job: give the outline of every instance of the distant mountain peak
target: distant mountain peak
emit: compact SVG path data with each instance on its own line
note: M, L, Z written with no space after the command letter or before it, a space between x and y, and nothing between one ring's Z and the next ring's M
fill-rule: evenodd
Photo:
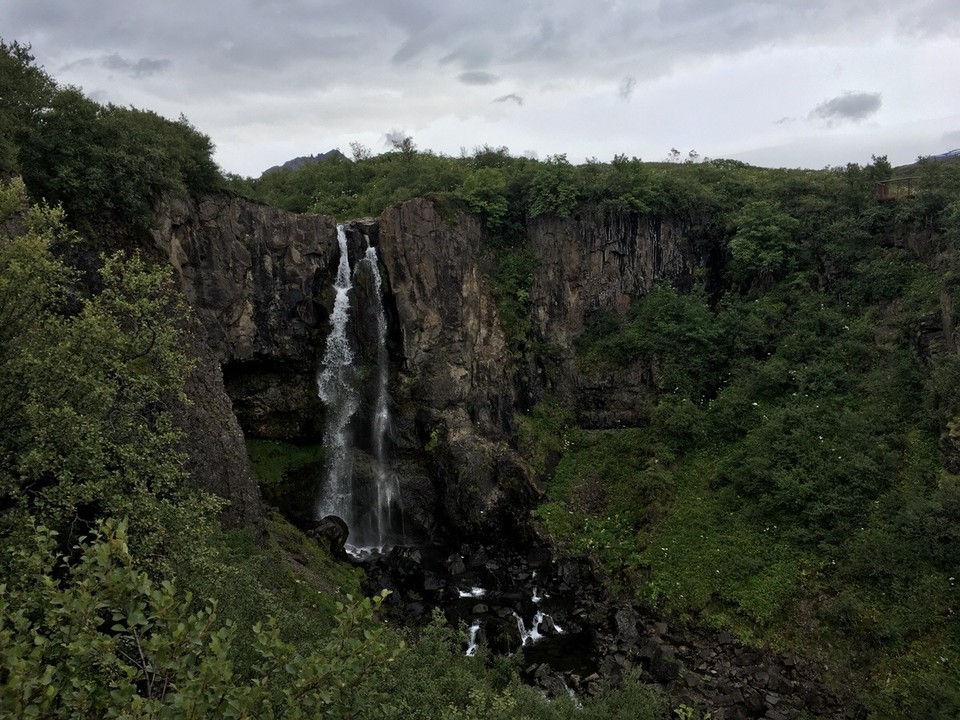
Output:
M307 165L330 161L350 161L339 149L335 148L326 152L315 155L300 156L287 161L281 165L270 167L262 173L264 175L268 173L284 169L287 170L297 170Z

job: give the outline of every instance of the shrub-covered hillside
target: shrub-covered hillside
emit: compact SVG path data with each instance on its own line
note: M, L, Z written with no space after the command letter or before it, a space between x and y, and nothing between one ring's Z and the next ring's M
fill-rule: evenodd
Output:
M435 717L652 718L666 711L660 695L638 684L594 698L580 710L569 701L550 702L520 682L516 665L503 661L488 669L483 658L464 658L458 634L439 623L409 641L375 617L381 598L361 598L359 571L335 560L274 512L262 528L222 529L218 518L222 500L194 488L187 478L175 415L191 365L184 350L187 311L166 269L139 253L155 202L164 195L202 192L221 184L208 140L183 121L170 122L148 112L97 105L72 88L61 88L33 62L25 45L0 43L0 476L0 715L6 718L430 718Z

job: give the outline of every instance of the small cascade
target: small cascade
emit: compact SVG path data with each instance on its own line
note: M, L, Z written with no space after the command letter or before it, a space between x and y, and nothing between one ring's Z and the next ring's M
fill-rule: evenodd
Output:
M474 620L468 630L468 642L465 655L470 656L475 656L478 649L478 643L477 639L481 624L479 620Z
M335 515L343 519L350 528L353 517L353 491L352 482L353 468L352 445L349 428L350 422L359 405L359 398L354 385L353 353L346 333L350 306L349 293L352 288L352 275L349 261L346 235L343 225L337 225L337 232L340 255L335 285L336 295L331 321L332 329L327 339L321 370L317 377L318 393L328 410L323 442L327 450L328 477L319 501L316 514L318 518L328 515Z
M538 607L532 621L530 628L528 629L522 617L514 611L513 615L516 620L521 640L521 646L533 645L546 636L539 630L546 622L552 633L558 635L563 634L563 629L553 621L552 617ZM547 595L539 595L536 587L534 586L531 599L534 605L538 605Z
M461 599L467 598L482 599L486 594L486 590L480 587L474 586L468 590L458 589L458 597Z
M403 535L398 476L388 471L387 448L391 427L389 404L389 359L386 342L388 329L383 303L383 284L376 251L367 240L365 255L352 270L350 264L346 232L343 225L338 225L337 231L340 256L335 285L336 295L331 320L331 328L317 381L319 396L327 408L327 419L323 442L327 449L327 479L316 509L316 516L335 515L343 519L349 530L347 549L355 555L401 542ZM352 313L363 324L370 323L376 330L376 350L365 355L374 355L376 367L372 379L372 393L361 393L355 366L355 355L347 332ZM369 485L355 476L353 439L351 423L365 397L370 404L370 430L373 477ZM370 281L367 307L350 308L354 282L361 272L366 272Z

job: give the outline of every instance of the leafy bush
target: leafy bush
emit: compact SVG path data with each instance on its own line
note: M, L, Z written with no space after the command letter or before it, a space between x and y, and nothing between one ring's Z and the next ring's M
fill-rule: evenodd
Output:
M564 154L550 157L536 169L530 184L528 206L531 217L547 215L563 218L569 217L576 208L578 201L578 194L574 179L574 170Z
M0 93L5 99L0 122L6 128L4 145L0 146L0 169L19 170L34 198L63 206L71 223L93 237L106 231L112 234L142 233L152 226L154 204L165 194L183 195L207 192L222 185L221 173L212 159L212 142L182 117L174 123L152 112L95 103L73 87L61 88L41 69L36 67L28 47L0 42Z
M181 595L172 582L155 583L145 572L137 568L128 546L126 524L106 521L72 550L73 557L57 558L55 533L41 526L34 527L35 547L16 552L16 563L30 571L30 580L15 586L0 585L0 650L4 671L0 675L0 710L12 717L263 718L304 718L322 715L352 717L385 703L388 696L368 681L394 659L399 648L384 628L370 621L383 596L340 607L337 630L314 652L304 655L280 639L278 628L272 621L252 627L260 659L249 677L235 675L230 649L238 628L218 623L215 605L192 611L190 594Z

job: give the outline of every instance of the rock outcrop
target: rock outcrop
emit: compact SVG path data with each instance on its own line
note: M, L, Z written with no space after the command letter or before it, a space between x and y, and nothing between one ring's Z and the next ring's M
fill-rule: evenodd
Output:
M632 301L664 281L689 286L697 261L687 227L667 220L634 215L573 219L539 218L530 222L526 247L538 261L530 293L533 332L541 346L552 348L555 364L538 390L531 381L530 357L518 362L505 334L490 279L494 261L479 219L461 212L442 214L434 202L420 198L386 210L378 220L355 221L346 227L352 267L370 242L380 257L391 369L392 457L408 495L432 507L416 507L410 514L433 533L443 526L460 538L478 533L499 536L516 532L541 490L523 458L515 452L518 414L548 392L572 402L581 424L600 428L644 421L652 371L641 363L613 371L579 366L573 342L594 319L607 312L624 317ZM206 333L210 356L206 384L218 382L212 371L219 362L233 410L246 434L269 438L321 438L325 412L316 392L316 372L323 353L334 297L332 287L339 258L336 227L332 217L296 215L223 193L196 202L174 201L162 209L154 243L169 259L184 294ZM374 329L357 314L348 330L362 366ZM368 303L371 290L358 273L352 292L358 307ZM362 451L370 443L362 428L369 424L362 408L357 414L355 439ZM234 492L221 479L215 482L225 496Z
M168 259L193 314L185 330L186 352L194 364L185 389L190 403L177 411L189 473L197 485L228 500L222 516L228 526L261 526L262 504L244 444L244 431L265 437L290 437L316 431L322 414L313 379L327 311L321 303L321 292L337 255L335 226L331 218L298 216L227 195L215 195L198 202L179 200L160 206L153 238L156 248Z
M186 457L186 469L195 485L226 500L222 513L222 523L228 527L248 527L260 531L263 523L263 511L260 493L247 456L243 433L233 412L231 401L226 392L220 367L207 345L204 330L193 317L184 329L185 351L192 366L184 387L188 402L174 407L174 420L183 431L181 447Z
M504 437L513 427L516 398L512 380L512 361L488 278L489 262L483 255L483 232L477 218L461 213L448 222L440 217L432 201L414 200L384 211L379 222L379 253L386 270L397 311L402 341L404 395L423 407L443 416L451 433L474 432L490 437Z
M314 389L314 378L329 309L324 306L324 293L332 283L338 255L335 223L330 217L297 215L228 195L214 195L197 202L175 201L162 208L153 240L166 253L189 305L204 327L212 353L223 366L224 380L243 428L262 437L293 437L316 432L323 412Z
M545 217L533 219L528 226L528 247L538 261L531 293L534 329L543 342L552 347L559 362L559 373L549 379L551 392L572 401L580 422L587 427L610 427L643 423L651 385L651 370L640 362L631 367L617 367L615 374L606 369L581 367L575 356L574 342L589 324L606 313L624 319L632 302L667 281L681 288L689 288L698 262L689 227L675 220L635 214L614 214L605 216L564 219Z
M513 380L514 367L489 280L489 258L484 254L483 231L477 219L462 213L448 220L441 217L432 201L414 200L384 211L379 221L377 242L399 323L402 360L394 398L397 405L397 446L412 453L428 448L433 471L439 482L440 512L457 534L517 532L517 520L541 492L524 461L508 444L515 429L516 391Z

